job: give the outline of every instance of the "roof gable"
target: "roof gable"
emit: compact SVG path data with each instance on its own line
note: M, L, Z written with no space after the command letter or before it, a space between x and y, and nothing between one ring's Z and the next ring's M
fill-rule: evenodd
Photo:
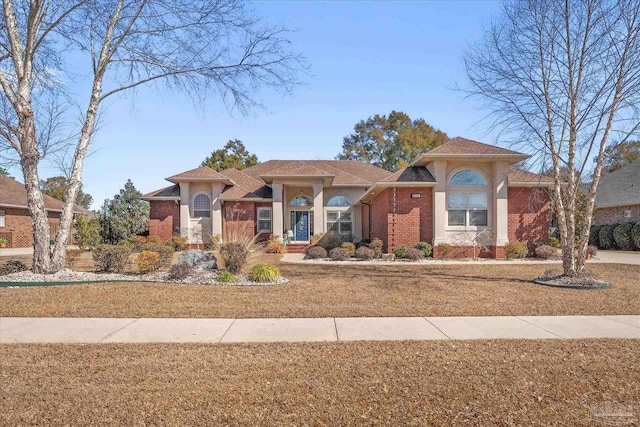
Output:
M185 181L194 180L205 180L220 181L229 180L224 175L206 166L200 166L200 167L174 175L166 179L171 182Z
M0 206L8 206L28 209L27 193L25 185L13 179L3 175L0 175ZM63 207L63 202L52 197L46 194L42 193L43 198L46 210L55 211L62 211ZM74 206L74 213L90 213L89 210L79 206Z

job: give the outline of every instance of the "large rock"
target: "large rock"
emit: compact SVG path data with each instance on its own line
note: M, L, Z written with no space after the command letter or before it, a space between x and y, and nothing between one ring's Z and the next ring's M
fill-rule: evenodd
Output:
M212 252L201 250L188 250L182 252L179 258L178 263L184 263L191 266L195 268L209 269L212 270L217 268L217 261Z

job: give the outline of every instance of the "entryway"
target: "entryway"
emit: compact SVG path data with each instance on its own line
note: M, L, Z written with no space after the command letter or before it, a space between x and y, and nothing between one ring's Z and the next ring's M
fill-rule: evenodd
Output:
M310 239L310 220L309 222L310 215L310 211L291 211L291 223L293 230L293 241L300 242L308 242Z

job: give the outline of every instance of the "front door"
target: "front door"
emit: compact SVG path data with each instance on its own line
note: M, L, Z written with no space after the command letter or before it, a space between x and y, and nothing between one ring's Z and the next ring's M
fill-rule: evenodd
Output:
M294 233L296 241L309 241L309 211L295 211L295 226Z

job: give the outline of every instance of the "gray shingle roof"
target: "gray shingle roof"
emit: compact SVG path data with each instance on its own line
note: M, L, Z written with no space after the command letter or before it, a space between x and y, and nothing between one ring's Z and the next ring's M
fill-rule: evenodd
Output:
M602 177L598 185L596 197L596 207L632 205L640 204L640 160L636 160L628 165Z

